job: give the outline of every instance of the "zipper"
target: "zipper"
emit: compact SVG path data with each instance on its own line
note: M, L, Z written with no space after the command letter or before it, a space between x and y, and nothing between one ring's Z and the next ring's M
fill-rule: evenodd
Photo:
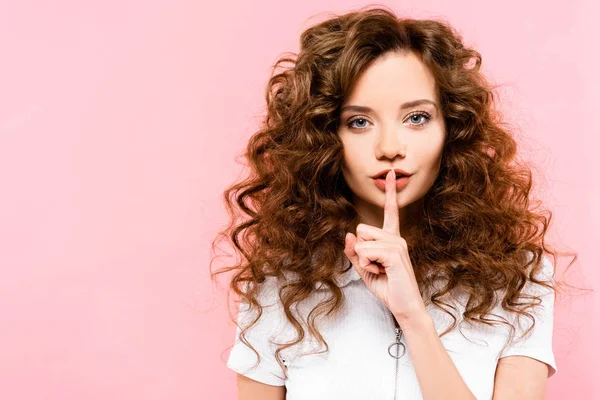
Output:
M390 312L392 315L392 319L395 325L395 335L396 333L395 341L388 346L388 353L391 357L396 359L395 372L395 380L394 395L393 399L396 400L397 392L398 376L399 364L399 360L405 353L406 349L405 345L401 341L402 333L403 333L401 328L396 320L394 315ZM396 349L395 353L392 353L391 349L392 349L395 345ZM400 355L400 347L402 347L402 351Z

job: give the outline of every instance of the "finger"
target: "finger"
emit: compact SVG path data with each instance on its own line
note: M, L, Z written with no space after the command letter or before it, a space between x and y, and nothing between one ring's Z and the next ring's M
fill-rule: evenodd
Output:
M361 223L357 225L356 232L357 232L356 236L360 242L365 241L377 241L379 240L391 242L397 242L399 237L399 236L383 230L383 229L375 227L371 225Z
M357 269L364 271L368 271L375 274L385 273L385 268L379 265L382 261L381 253L377 251L379 249L362 248L360 249L356 249L357 253L367 259L368 264L359 264Z
M386 176L386 181L385 185L386 189L386 197L384 207L384 219L383 230L400 236L399 217L397 202L397 197L395 173L393 169L388 172Z
M345 248L344 252L354 266L360 271L367 271L372 273L377 274L384 272L384 268L378 266L372 263L368 258L361 256L356 252L355 248L357 241L357 237L351 233L347 233L346 237L346 241Z
M357 267L364 271L367 271L375 273L380 273L381 269L377 268L374 264L371 264L367 257L361 257L355 250L355 246L357 242L357 237L351 233L349 231L346 235L345 249L344 252L352 264Z
M357 238L352 233L348 232L346 235L345 242L345 247L344 252L345 254L353 265L359 265L360 261L359 260L358 254L355 252L354 248L356 241Z
M369 260L364 257L360 255L357 255L358 259L358 261L357 265L361 266L363 265L367 265L371 262ZM358 234L358 230L356 236L355 234L356 240L356 242L362 242L365 240Z
M391 266L392 262L390 258L389 246L375 247L377 246L360 246L355 248L355 250L359 255L368 259L370 263L376 263L380 264L383 269ZM379 265L376 269L379 271ZM371 243L370 241L365 243Z

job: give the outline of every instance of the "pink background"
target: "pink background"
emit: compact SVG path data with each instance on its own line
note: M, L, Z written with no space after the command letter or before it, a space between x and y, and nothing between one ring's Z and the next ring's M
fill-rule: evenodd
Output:
M118 1L18 1L0 3L0 187L0 263L3 275L0 284L0 399L235 399L235 374L224 365L236 330L228 315L223 288L215 289L209 280L210 242L227 219L221 200L222 191L244 171L234 160L258 125L264 107L263 93L271 64L285 51L297 51L299 33L324 17L308 18L320 12L344 12L367 3L343 1L268 2ZM598 289L600 277L597 252L600 195L596 182L598 168L591 158L600 142L598 87L595 36L597 6L581 2L540 2L422 1L386 2L401 14L416 17L446 17L483 55L484 72L503 86L501 99L511 121L519 126L527 139L522 154L538 164L548 186L540 194L556 215L552 233L555 244L577 251L581 255L569 278L575 284ZM548 381L548 399L592 399L597 372L597 321L592 318L597 297L591 293L557 305L554 348L560 372Z

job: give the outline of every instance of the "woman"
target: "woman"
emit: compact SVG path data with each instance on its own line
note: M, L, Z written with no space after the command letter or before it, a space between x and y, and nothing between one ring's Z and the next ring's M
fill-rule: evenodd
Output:
M554 268L543 252L556 255L543 240L551 218L530 208L531 175L528 168L515 162L516 143L493 107L493 90L480 73L480 53L463 45L460 36L443 21L400 19L387 9L365 9L335 17L309 28L301 35L301 49L296 59L282 58L275 66L288 62L293 65L272 77L267 88L267 115L261 128L249 141L247 155L253 176L227 190L225 198L231 212L234 202L250 219L232 223L227 234L246 261L224 271L235 269L230 288L242 297L235 342L227 366L239 373L239 399L544 399L546 379L557 371L552 346Z

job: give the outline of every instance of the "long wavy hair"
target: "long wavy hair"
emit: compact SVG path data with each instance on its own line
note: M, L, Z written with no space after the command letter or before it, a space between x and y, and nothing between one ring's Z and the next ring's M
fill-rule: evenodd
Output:
M307 321L309 332L329 349L314 323L317 316L333 316L343 306L344 298L336 280L343 272L338 261L344 258L344 235L359 224L357 211L351 202L351 193L342 176L343 146L337 134L340 108L358 76L377 58L389 52L414 52L434 75L447 131L439 175L424 199L420 224L409 245L409 253L418 284L430 303L450 314L455 321L442 335L457 326L452 304L444 299L457 289L469 295L462 320L492 325L496 323L486 317L495 306L498 294L503 293L500 303L505 311L535 320L528 310L541 303L540 297L524 295L523 289L528 282L558 291L558 281L538 279L544 253L552 254L555 266L558 253L544 241L553 214L531 198L532 178L530 165L517 159L517 141L496 107L495 87L487 81L480 70L482 59L480 53L464 44L460 35L446 21L399 18L389 8L366 8L326 19L301 33L299 54L287 53L276 62L266 89L267 112L259 130L249 138L246 152L250 173L246 179L227 188L224 198L231 220L229 226L217 236L231 241L241 256L241 261L210 276L234 270L229 287L245 303L258 310L258 317L243 329L239 338L261 358L245 337L245 332L259 320L263 310L257 298L262 283L270 276L282 283L277 294L286 317L297 333L297 339L278 348L274 356L285 372L279 355L281 351L302 341L305 335L304 329L289 307L311 296L320 281L331 295L311 312ZM440 290L428 292L437 278L444 278L446 283ZM292 272L297 279L287 279L286 271Z

